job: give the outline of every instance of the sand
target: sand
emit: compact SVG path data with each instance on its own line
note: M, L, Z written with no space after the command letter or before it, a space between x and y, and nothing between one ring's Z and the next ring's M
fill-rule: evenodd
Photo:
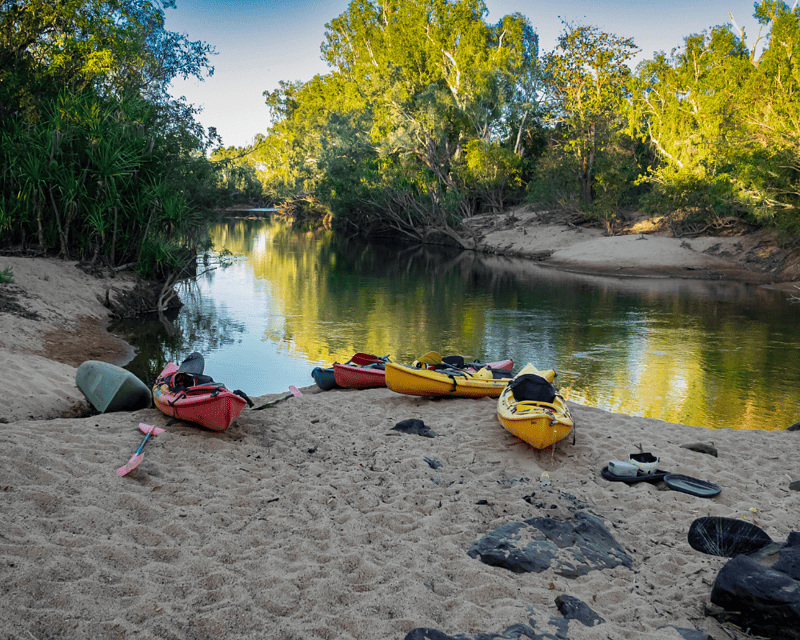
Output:
M545 451L534 450L500 427L494 399L425 399L397 394L387 389L320 391L314 386L261 412L247 409L226 432L215 433L172 421L155 409L73 418L59 417L83 401L73 379L82 349L88 359L125 360L127 345L102 334L109 317L101 301L108 288L130 286L132 277L95 280L64 261L0 257L0 268L13 268L18 304L38 319L0 311L0 357L5 400L0 419L0 638L146 638L403 639L411 630L425 626L452 635L502 634L514 625L534 625L540 637L555 637L554 619L566 624L554 601L562 594L578 598L606 621L592 628L572 619L560 638L680 639L677 628L702 630L717 639L750 637L708 615L710 589L725 559L696 552L687 543L687 530L697 517L712 515L747 519L781 542L797 527L798 493L788 486L800 478L795 432L711 430L612 413L570 402L577 433ZM540 573L515 573L483 563L467 554L474 542L502 525L538 516L570 521L579 510L598 516L631 559L631 567L596 570L568 579L551 567ZM624 460L642 447L660 457L659 468L719 484L722 493L710 500L671 490L662 483L629 485L604 479L599 472L611 460ZM125 477L115 475L141 442L140 422L167 429L146 444L142 465ZM433 439L399 433L391 428L406 418L419 418L439 435ZM718 458L680 445L713 441ZM276 396L254 398L256 406ZM112 340L98 348L99 337Z

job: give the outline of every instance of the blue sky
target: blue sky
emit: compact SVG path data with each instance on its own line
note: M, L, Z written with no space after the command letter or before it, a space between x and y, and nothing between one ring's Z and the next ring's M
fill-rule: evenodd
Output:
M198 119L205 127L216 126L225 146L244 146L252 142L256 133L265 133L269 125L269 114L262 95L265 90L274 90L280 81L308 80L318 73L326 73L328 68L320 57L320 46L324 38L325 24L346 10L350 0L177 0L177 9L166 9L166 28L214 46L218 55L213 56L214 76L203 81L175 82L172 93L204 109ZM576 24L593 25L622 37L631 37L642 51L639 59L649 59L656 50L669 51L682 45L684 37L730 21L728 11L732 12L736 23L746 29L748 45L753 45L759 28L753 17L753 0L618 0L563 0L559 2L536 0L484 0L489 11L488 22L495 22L504 15L518 11L527 17L539 35L541 51L552 50L562 29L562 20Z

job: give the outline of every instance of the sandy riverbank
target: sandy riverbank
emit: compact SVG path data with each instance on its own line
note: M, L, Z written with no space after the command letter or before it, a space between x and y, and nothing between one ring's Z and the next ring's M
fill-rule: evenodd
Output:
M100 300L110 286L133 286L124 278L96 281L65 262L0 257L0 269L11 267L16 282L3 293L4 308L16 301L20 308L0 312L0 354L6 397L0 423L0 571L2 578L0 629L3 638L374 638L402 640L411 630L426 626L450 635L502 634L514 625L526 625L542 637L619 638L679 640L677 628L701 630L715 639L748 637L706 615L712 583L726 560L691 550L685 537L693 520L706 514L749 519L781 542L797 527L798 493L788 486L800 478L800 465L792 454L797 433L704 429L621 415L570 403L578 432L549 451L534 451L499 426L494 399L418 399L383 390L320 392L313 386L265 411L247 410L225 433L213 433L170 421L155 409L71 419L58 416L83 398L74 385L75 366L85 359L124 359L128 346L115 339L99 347L108 313ZM572 522L579 511L600 517L631 562L569 578L554 565L539 573L515 573L485 564L467 554L474 542L504 524L537 517ZM663 484L609 482L599 473L609 460L624 460L640 446L660 456L660 468L716 483L723 489L717 498L701 498L670 490ZM122 479L114 474L139 445L139 422L167 429L146 446L142 466ZM555 603L560 594L585 602L604 622L593 628L563 617ZM419 418L439 435L433 439L399 433L391 428L406 418ZM680 445L713 440L718 458Z

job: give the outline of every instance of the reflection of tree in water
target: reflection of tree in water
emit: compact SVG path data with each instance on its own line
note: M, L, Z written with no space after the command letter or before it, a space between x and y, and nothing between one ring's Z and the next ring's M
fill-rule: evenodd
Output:
M110 327L111 331L121 334L136 350L136 356L124 367L151 387L167 362L180 363L191 352L198 351L204 355L236 341L236 335L245 332L245 323L236 321L227 316L210 301L203 299L193 282L187 281L181 285L181 295L184 305L181 309L168 312L166 316L173 326L173 330L168 330L155 314L116 322Z
M110 330L123 336L136 350L136 354L131 362L126 364L124 368L130 371L150 387L169 360L182 352L182 336L180 332L169 333L164 325L158 318L157 313L148 315L116 322L111 326ZM168 320L174 322L181 311L173 310L165 314Z
M193 351L198 351L205 354L218 349L223 346L235 343L237 334L245 333L246 327L244 322L235 320L226 315L226 309L215 306L212 300L203 298L196 287L187 282L185 293L181 296L185 304L175 323L177 330L183 337L182 341L186 350L184 356Z

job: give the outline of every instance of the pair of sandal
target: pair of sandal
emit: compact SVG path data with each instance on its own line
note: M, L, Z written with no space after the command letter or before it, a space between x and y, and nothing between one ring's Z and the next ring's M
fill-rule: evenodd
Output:
M699 497L711 498L721 494L721 486L685 475L671 473L663 470L656 470L650 473L640 473L635 476L619 476L612 474L607 466L601 470L602 477L610 481L622 482L629 484L644 482L654 483L664 481L670 489Z

